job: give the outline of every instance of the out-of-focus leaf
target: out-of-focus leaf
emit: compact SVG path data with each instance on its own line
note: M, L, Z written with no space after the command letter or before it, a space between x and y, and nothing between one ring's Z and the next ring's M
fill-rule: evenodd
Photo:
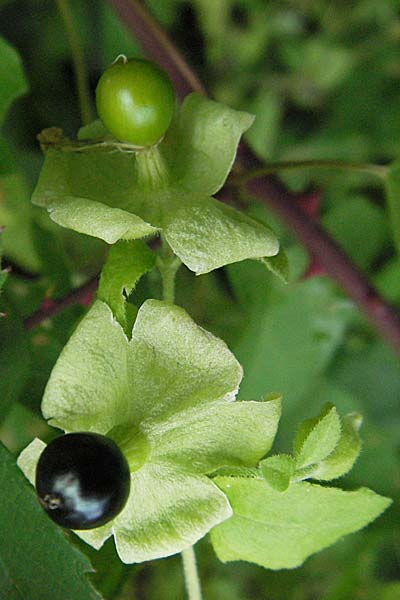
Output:
M388 239L388 229L385 215L382 209L361 196L346 195L343 201L337 200L337 204L323 217L323 224L336 240L340 243L353 259L361 268L366 269L379 257L387 245Z
M12 174L0 178L0 224L6 226L3 236L3 241L4 255L23 268L29 271L36 272L40 269L41 264L33 241L32 218L32 207L30 203L29 192L28 187L22 176L18 174Z
M0 421L5 417L11 406L19 397L30 371L30 355L27 335L23 328L21 321L12 312L11 306L1 301L0 306L0 311L6 313L6 316L0 316Z
M386 196L391 223L393 239L399 253L400 251L400 165L398 161L395 161L391 166L385 181Z
M0 125L3 121L6 113L13 101L26 92L28 88L21 61L19 56L15 49L2 38L0 36Z

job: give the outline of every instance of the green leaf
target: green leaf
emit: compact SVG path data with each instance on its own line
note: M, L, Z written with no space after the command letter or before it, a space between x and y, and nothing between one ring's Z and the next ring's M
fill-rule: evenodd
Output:
M391 224L393 239L398 252L400 252L400 165L399 161L395 161L391 166L385 179L385 187L387 203Z
M28 86L24 73L22 63L18 54L15 49L2 38L0 36L0 123L1 125L10 106L15 99L27 92Z
M342 476L348 472L352 468L360 453L361 449L361 440L358 432L362 422L362 418L360 414L356 413L352 413L343 417L342 424L342 430L339 442L335 449L326 459L319 463L313 471L311 477L317 480L329 481Z
M292 457L286 454L281 454L266 458L265 460L261 461L260 466L262 474L266 482L274 489L280 492L286 491L290 484L291 478L295 470L295 463Z
M274 256L261 258L261 261L268 269L270 271L280 279L283 283L287 284L288 282L290 270L289 267L289 262L286 254L284 250L280 248L278 253Z
M193 544L201 538L215 525L230 517L232 512L227 498L207 477L190 473L171 465L157 463L147 465L132 475L131 486L137 493L132 493L124 510L114 521L114 527L116 531L116 544L118 552L124 563L140 562L177 553Z
M151 270L155 264L155 256L145 243L137 240L129 242L119 242L111 248L106 262L103 268L101 275L98 292L98 298L107 304L111 309L115 317L127 333L127 324L126 299L135 287L138 281L143 274Z
M264 274L262 264L254 263L238 264L230 269L231 279L235 294L242 298L246 317L242 320L243 330L234 349L236 355L243 366L246 374L240 389L240 397L249 398L263 397L267 389L279 390L287 403L287 411L292 412L304 405L309 394L313 393L316 377L324 371L331 360L334 351L342 342L345 329L353 310L348 303L338 298L329 282L321 278L314 278L298 283L293 286L279 286L279 296L277 300L266 302L265 298L271 286L266 284L261 287Z
M40 270L41 262L35 247L33 231L33 210L29 200L29 190L26 182L21 175L14 173L0 178L0 193L2 200L0 203L0 222L5 228L2 238L4 254L15 263L30 272L36 272Z
M232 518L213 529L211 533L211 541L218 556L222 561L243 560L255 563L270 569L294 568L302 564L308 556L332 544L345 535L360 529L380 515L390 504L390 499L380 496L365 488L350 492L334 488L323 487L303 482L291 485L286 492L274 491L264 480L222 477L214 480L227 495L232 506L234 514Z
M371 267L384 251L390 234L385 213L382 208L364 197L353 194L346 194L343 198L343 191L332 198L334 204L323 218L322 223L328 231L360 267L365 270Z
M209 473L223 466L256 466L258 462L271 448L277 429L281 412L281 398L263 402L218 402L181 412L164 423L160 431L154 438L152 455L154 459L171 462L197 473Z
M294 446L295 452L296 467L300 469L319 462L331 454L336 447L340 439L341 429L340 419L334 406L327 405L319 417L306 420L300 427L296 437Z
M176 122L168 133L163 149L178 184L190 192L200 192L206 196L213 195L222 187L232 167L241 135L250 127L254 120L253 116L247 113L234 110L222 104L210 100L198 94L194 93L186 97L181 108Z
M85 576L92 568L87 558L67 542L64 532L49 519L40 506L33 490L27 483L11 454L0 443L0 484L2 492L0 496L0 528L2 533L0 537L0 597L9 600L42 600L47 597L56 600L63 600L67 598L73 600L100 600L100 596L91 585Z
M0 316L0 380L1 384L0 401L0 422L4 419L13 403L17 401L27 380L30 370L30 355L27 335L23 328L22 322L17 316L13 315L11 305L5 304L2 299L0 306L0 312L6 313L5 316Z
M179 208L171 217L165 229L165 237L173 250L187 267L198 275L206 273L224 265L248 258L260 258L277 254L279 250L279 243L274 233L266 226L239 212L234 209L211 198L207 199L202 199L196 202L192 202Z

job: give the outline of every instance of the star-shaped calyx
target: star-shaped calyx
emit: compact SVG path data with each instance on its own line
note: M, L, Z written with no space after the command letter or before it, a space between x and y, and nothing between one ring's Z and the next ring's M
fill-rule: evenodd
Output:
M261 402L238 402L235 398L242 376L241 367L224 342L197 326L183 309L160 301L148 300L139 309L130 340L105 302L97 300L69 340L53 370L44 395L42 410L49 423L67 432L90 431L109 436L117 442L128 459L131 472L131 491L126 507L113 521L97 529L77 532L85 541L98 549L113 534L120 558L128 563L145 561L177 553L196 542L212 528L232 515L232 509L226 496L213 482L213 475L222 467L255 467L272 446L280 415L280 399ZM37 461L46 444L36 438L20 455L19 464L30 481L34 482Z

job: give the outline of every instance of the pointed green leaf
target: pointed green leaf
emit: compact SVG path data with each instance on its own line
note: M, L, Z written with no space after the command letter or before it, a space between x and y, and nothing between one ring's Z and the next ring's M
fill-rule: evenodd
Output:
M362 422L362 418L360 414L356 413L352 413L343 417L342 424L342 433L338 444L335 449L326 459L319 463L313 471L311 477L318 480L330 481L347 473L352 468L360 453L361 449L361 440L358 432Z
M54 600L83 600L100 600L100 596L91 585L85 575L93 570L87 558L68 542L63 531L51 521L41 508L35 494L16 465L14 457L0 444L0 485L2 492L0 496L0 597L9 600L43 600L48 597Z
M400 165L399 161L395 161L391 166L385 179L385 186L387 202L390 218L394 243L400 253Z
M345 535L357 531L379 516L390 504L390 499L380 496L365 488L350 492L334 488L323 487L303 482L290 485L286 492L275 491L262 480L252 479L222 477L214 480L227 495L232 506L234 514L232 518L213 529L211 533L211 541L218 556L222 561L243 560L255 563L270 569L294 568L302 564L308 556L332 544Z
M0 36L0 123L1 125L10 106L15 99L27 92L28 86L25 76L21 60L16 50Z
M178 115L177 121L168 134L163 149L173 172L174 178L182 187L191 192L200 192L206 196L213 195L222 187L232 167L241 135L250 127L254 120L253 116L247 113L237 111L226 106L208 99L198 94L194 93L186 97Z
M104 434L120 423L127 419L129 408L128 373L127 357L128 353L128 341L119 324L114 320L110 308L98 300L80 323L62 352L52 372L46 388L42 404L43 415L52 425L68 431L95 431Z
M4 253L10 260L28 271L34 273L39 271L41 267L41 262L35 247L33 229L33 225L32 208L29 202L29 187L23 177L16 172L0 178L0 193L1 197L0 208L0 225L5 226L5 228L2 238Z
M165 229L165 237L173 250L187 267L197 274L204 274L224 265L249 258L259 258L276 255L279 250L279 242L271 229L232 208L213 199L204 198L180 207L172 216Z
M193 475L177 468L159 464L149 464L133 474L131 484L136 493L132 493L124 510L114 521L117 551L122 561L127 563L140 562L172 555L192 545L205 535L215 525L230 517L232 513L227 497L206 477Z
M299 469L318 463L332 453L339 441L341 432L341 428L340 419L334 406L327 405L319 417L306 420L300 427L295 440L295 453L296 467Z
M153 268L155 264L155 256L145 243L138 240L128 242L119 242L110 249L108 257L101 274L98 292L98 298L107 304L111 309L115 317L127 333L126 299L135 287L141 276Z
M295 469L295 463L292 457L286 454L281 454L266 458L265 460L261 461L260 466L263 477L270 486L276 490L281 492L286 491L290 484L290 481Z
M159 432L155 431L152 455L154 459L171 462L198 473L210 473L222 466L256 466L258 462L271 448L278 426L281 410L281 401L278 399L264 402L218 402L182 412L174 416L162 425Z

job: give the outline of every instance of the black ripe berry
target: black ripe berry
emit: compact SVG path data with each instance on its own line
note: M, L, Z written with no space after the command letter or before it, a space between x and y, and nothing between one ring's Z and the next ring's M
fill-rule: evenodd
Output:
M66 434L52 441L41 454L36 471L36 488L40 503L49 516L61 527L75 529L89 529L101 526L111 520L120 513L127 501L130 489L130 474L127 460L117 445L110 439L102 435L87 432Z

